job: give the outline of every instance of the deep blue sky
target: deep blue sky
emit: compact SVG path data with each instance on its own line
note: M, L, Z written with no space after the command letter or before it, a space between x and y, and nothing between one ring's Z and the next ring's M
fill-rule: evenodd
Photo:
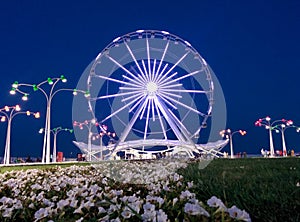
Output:
M300 2L296 0L282 1L274 0L262 1L192 1L188 0L180 2L163 0L157 1L88 1L1 1L0 6L0 70L1 74L0 87L0 107L20 103L24 110L28 109L45 113L45 102L43 96L37 93L27 102L21 102L21 96L10 96L9 91L12 83L17 80L23 83L38 83L49 77L57 77L63 74L69 79L65 87L74 88L86 66L95 58L100 51L116 37L138 29L147 29L166 30L189 41L207 61L217 76L223 88L227 106L227 126L232 129L244 129L248 131L247 137L234 136L235 150L250 153L259 153L262 147L268 148L268 136L266 130L254 126L254 120L269 115L274 119L288 118L293 119L296 125L300 125L299 83L300 79ZM41 154L43 136L37 133L44 123L43 119L35 120L19 115L14 118L12 133L12 156L37 156ZM53 100L53 113L52 126L72 127L71 111L72 94L62 93ZM59 134L58 139L58 150L68 155L77 153L78 149L71 143L73 136ZM300 134L296 134L293 129L288 129L285 134L288 147L300 152ZM0 123L0 155L3 156L5 143L6 123ZM274 135L275 148L281 148L280 135Z

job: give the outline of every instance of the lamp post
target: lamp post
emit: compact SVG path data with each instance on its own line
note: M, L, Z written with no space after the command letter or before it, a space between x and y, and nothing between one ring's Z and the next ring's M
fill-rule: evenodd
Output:
M53 155L52 162L56 162L57 161L56 156L57 158L57 136L59 132L65 131L71 133L73 133L73 129L64 128L60 127L58 127L51 129L50 132L53 133L54 140L53 145L53 150L52 157ZM44 133L45 129L43 128L42 127L39 131L39 133Z
M266 126L264 127L268 130L269 134L270 153L270 156L273 157L275 156L274 146L273 141L272 134L272 130L276 129L275 128L274 125L279 122L282 122L282 119L271 122L271 119L268 115L267 117L258 119L255 123L255 126Z
M15 116L19 114L26 114L27 116L34 115L35 118L39 118L41 113L37 112L36 113L28 111L24 112L20 111L21 109L19 105L15 105L17 106L6 106L2 109L0 109L0 113L4 116L1 116L1 122L5 122L7 119L8 124L7 126L6 141L4 157L3 163L7 166L10 162L10 150L11 132L11 127L12 121Z
M296 128L296 131L299 132L300 132L300 127L298 127L294 125L293 126L293 121L291 120L282 119L282 124L279 124L273 127L274 128L276 133L277 133L281 132L282 142L282 148L283 156L287 156L287 152L285 138L285 130L289 128Z
M92 119L90 120L86 120L83 122L74 121L73 124L74 127L79 127L79 129L83 130L83 127L86 127L88 130L88 153L87 160L90 161L91 161L91 147L92 143L91 142L93 134L92 131L92 127L95 126L99 126L99 124L96 119Z
M37 91L41 91L45 97L47 106L46 107L45 129L43 149L42 159L42 163L50 163L50 141L51 109L51 103L53 98L55 94L61 91L72 91L73 95L77 95L78 92L84 93L85 97L89 97L90 93L87 91L80 90L76 89L68 89L64 88L55 90L56 83L60 82L60 81L64 83L68 81L67 80L64 75L59 76L61 77L55 78L47 78L47 80L43 81L38 84L30 84L20 83L16 81L12 84L12 88L10 92L10 94L14 95L17 91L18 92L22 94L22 100L27 101L28 99L29 93L21 90L19 88L23 86L32 88L34 92ZM51 87L47 90L43 88L45 85L49 85Z
M94 140L99 139L100 141L100 148L101 152L100 155L100 159L103 160L103 137L106 135L110 137L114 137L112 138L116 137L116 133L114 132L110 132L106 131L108 130L108 127L106 125L102 125L102 126L101 130L102 129L105 131L100 131L102 132L96 134L96 136L93 136L92 139Z
M227 137L225 138L229 139L230 143L230 158L233 159L234 157L233 145L233 141L232 138L234 134L239 133L243 136L247 133L246 132L245 130L239 130L232 132L231 129L228 129L220 131L220 135L223 137Z

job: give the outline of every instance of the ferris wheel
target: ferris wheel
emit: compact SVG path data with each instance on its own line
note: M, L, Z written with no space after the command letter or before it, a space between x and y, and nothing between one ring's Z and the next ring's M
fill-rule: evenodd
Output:
M89 109L100 124L106 125L118 135L117 141L111 146L112 154L128 149L134 149L151 152L154 148L165 150L176 147L185 150L190 156L194 152L199 152L197 144L201 130L207 127L207 121L211 115L213 104L214 84L210 70L206 62L190 43L166 31L148 30L138 30L114 39L96 58L91 66L87 82L87 86L91 96L88 100Z

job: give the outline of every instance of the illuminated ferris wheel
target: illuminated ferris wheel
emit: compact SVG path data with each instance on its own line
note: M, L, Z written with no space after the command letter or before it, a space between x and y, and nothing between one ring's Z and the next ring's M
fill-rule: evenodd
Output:
M88 89L91 95L88 102L90 110L98 122L106 125L118 135L118 139L111 149L111 154L115 154L120 151L128 149L134 149L147 152L156 149L165 150L177 148L186 151L191 157L193 152L199 152L197 145L201 130L207 127L207 123L212 111L214 86L210 70L206 62L190 43L166 31L146 30L139 30L114 39L95 59L91 67L87 82Z

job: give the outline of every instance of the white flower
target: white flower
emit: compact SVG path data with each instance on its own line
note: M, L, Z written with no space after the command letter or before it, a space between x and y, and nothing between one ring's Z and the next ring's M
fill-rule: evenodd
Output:
M54 190L56 191L60 191L61 187L60 189L60 186L54 186Z
M249 222L251 222L251 219L248 213L244 210L243 211L238 208L235 205L233 206L232 207L228 209L228 212L231 218L244 221Z
M156 211L148 211L146 212L145 212L141 215L144 222L145 221L155 221Z
M4 212L2 212L2 216L5 217L10 218L12 216L13 208L5 208Z
M54 200L55 202L58 200L58 196L54 196L51 198L53 202Z
M84 203L83 206L85 208L89 210L91 206L92 207L95 206L94 202L88 201Z
M19 200L18 199L14 205L13 204L14 209L22 209L23 207L22 202Z
M132 215L132 213L130 209L126 206L122 212L121 214L123 218L124 217L126 219L130 218Z
M156 221L159 222L167 222L168 218L167 214L162 210L160 208L159 211L156 212Z
M143 205L144 212L150 212L155 210L155 205L151 204L148 202Z
M35 212L34 217L36 220L37 221L48 216L49 214L48 210L45 208L40 208L39 210Z
M3 205L12 205L13 204L13 200L11 198L3 196L0 200L1 203L3 203Z
M54 206L55 204L49 200L45 198L44 200L43 198L43 204L45 204L47 206Z
M104 177L102 180L102 183L106 185L108 185L107 180L108 179Z
M106 213L106 211L103 207L99 206L101 207L98 207L99 214L104 213Z
M43 188L40 184L36 183L36 184L31 185L31 189L36 190L41 190Z
M75 208L77 207L78 201L79 200L73 199L72 198L70 205L70 207Z
M37 197L36 196L37 201L41 201L44 197L44 191L43 191L39 193Z
M118 210L118 209L117 205L111 204L108 210L109 215L110 214Z
M14 195L15 197L19 196L20 192L21 192L20 189L16 188L18 189L14 189Z
M90 194L93 195L97 193L99 189L100 191L101 189L96 183L95 185L91 185L90 188Z
M300 187L300 182L297 182L296 186L299 187Z
M191 188L195 185L193 185L193 181L190 182L189 181L187 186L189 187L187 188Z
M195 194L190 192L191 191L185 190L187 191L182 191L180 197L180 199L187 199L191 198L195 196Z
M81 222L85 219L82 217L81 218L75 221L76 222Z
M179 174L175 173L173 176L173 181L175 181L175 182L180 180L180 178L181 178Z
M159 207L162 207L160 206L164 203L164 199L160 197L157 197L156 200L159 204Z
M58 208L62 210L65 206L69 205L69 201L67 200L60 200L57 204L57 208Z
M82 210L82 206L80 206L76 209L75 209L73 213L83 214L81 213L83 213Z
M159 203L159 207L162 207L160 206L164 203L164 199L160 197L148 195L146 197L146 201L150 201L148 202L154 201Z
M178 199L179 198L174 198L173 201L173 206L177 203Z
M221 200L214 196L212 196L207 202L207 204L211 207L215 207L221 210L226 211L227 209L223 202Z
M75 192L73 190L69 190L66 194L68 194L66 195L70 197L75 196Z
M196 204L186 203L184 209L185 213L192 215L203 215L208 217L210 216L208 212L198 204Z
M88 192L86 191L80 194L82 195L80 196L84 197L88 196Z
M128 203L128 207L129 207L135 211L135 212L139 213L140 212L140 208L142 203L141 201L137 201L133 203Z
M168 191L170 191L170 187L169 189L168 185L163 185L163 190Z
M113 197L122 195L123 194L123 190L111 190L110 193Z

